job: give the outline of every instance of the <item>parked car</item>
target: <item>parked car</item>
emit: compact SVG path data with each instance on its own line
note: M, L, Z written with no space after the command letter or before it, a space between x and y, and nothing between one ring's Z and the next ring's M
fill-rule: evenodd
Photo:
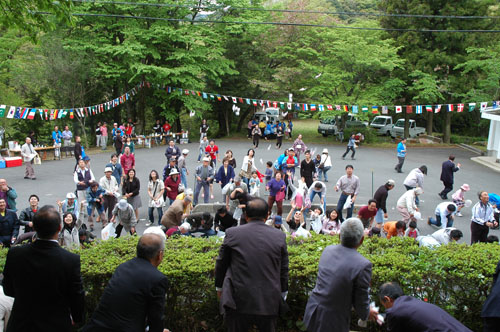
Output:
M352 114L348 114L345 126L346 128L359 127L366 127L368 126L368 122L359 120L356 116Z
M337 133L337 129L336 122L335 118L331 118L327 119L322 119L319 124L318 127L318 133L322 134L325 138L329 135L334 135L334 137Z
M391 130L393 126L393 120L391 116L376 116L372 121L370 124L371 128L375 129L376 133L378 134L385 135L389 136L391 134Z
M405 120L403 119L399 119L393 126L391 130L390 134L392 138L401 137L405 136L404 135L404 130ZM416 121L410 119L409 122L409 138L413 138L425 133L425 128L416 126Z
M277 108L266 108L266 110L262 112L258 112L254 113L254 118L256 118L258 122L262 121L266 122L271 121L273 124L282 119L279 113L279 109Z

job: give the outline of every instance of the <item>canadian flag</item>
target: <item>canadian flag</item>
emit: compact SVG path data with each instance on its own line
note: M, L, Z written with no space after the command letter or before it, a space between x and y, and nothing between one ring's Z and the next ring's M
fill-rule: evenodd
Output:
M402 106L396 106L395 108L395 112L398 113L402 113Z
M458 112L463 112L464 108L464 104L458 104L457 111Z

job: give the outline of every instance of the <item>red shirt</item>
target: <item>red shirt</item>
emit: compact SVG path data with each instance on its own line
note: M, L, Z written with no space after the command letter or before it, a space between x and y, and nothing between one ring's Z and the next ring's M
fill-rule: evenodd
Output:
M120 162L122 166L123 170L123 174L127 174L129 170L134 168L135 166L135 158L133 154L129 154L128 156L125 154L123 154L120 158Z
M131 125L127 126L125 129L126 131L126 135L129 136L132 134L133 126L129 126Z
M208 145L206 148L205 152L209 153L210 156L212 160L216 160L217 155L218 153L218 149L217 145L211 146L212 145Z
M166 123L163 125L163 129L165 133L166 132L170 131L171 127L172 126L168 123Z
M358 216L362 219L370 219L376 215L377 211L377 209L373 210L375 211L370 211L368 208L368 206L365 206L361 207L358 213Z
M178 189L180 182L180 175L177 176L177 181L174 181L172 177L170 176L168 176L164 182L165 189L166 193L166 196L170 199L171 199L175 200L178 194ZM168 187L172 190L171 191L167 191L166 187Z

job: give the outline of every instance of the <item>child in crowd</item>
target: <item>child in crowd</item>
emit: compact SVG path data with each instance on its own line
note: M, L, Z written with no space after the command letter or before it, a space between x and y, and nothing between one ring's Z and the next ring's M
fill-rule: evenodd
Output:
M460 212L463 207L465 204L465 200L464 196L465 192L469 191L470 189L469 185L468 184L464 184L452 195L453 203L458 207L456 215L460 217L464 216L460 213Z
M411 220L409 224L409 228L405 231L405 236L414 238L415 239L419 236L419 232L417 228L417 223L415 220Z
M319 174L319 166L321 162L321 155L319 154L317 154L315 159L313 160L315 167L315 171L316 175L315 177L317 178Z
M253 171L251 175L251 177L249 181L250 191L250 195L256 197L260 197L260 180L257 175L257 171Z
M310 213L310 224L311 228L315 233L320 234L321 230L322 230L322 226L323 210L319 207L315 207Z
M267 187L268 182L272 179L273 171L273 163L270 161L269 160L266 164L265 177L265 183Z
M340 233L340 229L341 223L338 217L338 213L337 210L327 210L325 215L323 218L322 233L326 235L336 235Z

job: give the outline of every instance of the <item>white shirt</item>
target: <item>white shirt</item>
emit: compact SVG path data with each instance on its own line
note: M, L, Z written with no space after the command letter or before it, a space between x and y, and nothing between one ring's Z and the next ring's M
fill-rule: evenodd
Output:
M410 214L415 214L413 213L416 212L417 205L416 207L415 199L416 195L415 194L415 190L408 190L398 199L397 203L397 207L399 207L406 208Z
M447 216L450 215L454 216L455 215L457 210L457 206L453 203L449 202L442 202L436 207L435 214L437 216L439 215L441 219L441 226L442 228L446 228L447 220ZM450 204L455 206L455 211L451 213L447 210L448 205L450 205Z
M100 187L106 191L106 194L118 194L119 192L119 187L115 177L111 175L109 180L106 176L104 176L100 179L99 183Z
M324 167L331 167L332 165L330 156L327 154L324 153L321 155L320 164L324 164Z
M450 236L451 231L455 230L457 228L450 227L448 228L443 228L435 232L431 235L439 244L446 245L451 241Z
M82 170L79 166L76 171L74 173L74 180L75 184L78 184L79 180L78 179L78 172L81 172L84 178L87 171L90 172L90 181L95 181L95 178L91 170L85 168Z
M248 163L250 160L252 164L251 171L256 171L257 169L255 165L254 159L252 156L251 159L248 155L244 157L243 162L241 168L242 170L246 172L248 168Z
M323 182L319 181L314 181L311 185L308 190L307 197L311 197L310 196L313 191L316 192L320 192L323 199L326 199L326 186ZM322 188L318 191L315 187L316 183L318 183L322 184Z

